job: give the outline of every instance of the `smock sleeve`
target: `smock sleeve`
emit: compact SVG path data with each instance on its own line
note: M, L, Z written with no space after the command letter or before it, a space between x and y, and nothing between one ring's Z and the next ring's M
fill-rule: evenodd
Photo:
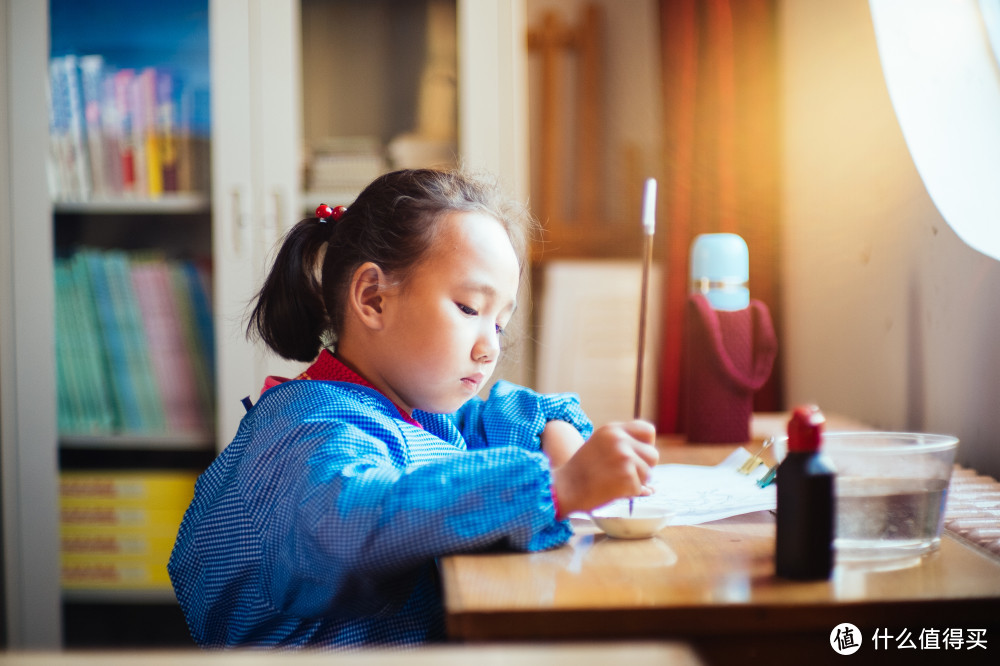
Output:
M516 446L533 451L541 451L541 435L547 423L554 420L563 420L574 426L585 440L593 433L592 423L581 408L578 395L570 393L544 394L501 380L492 387L488 399L473 398L452 415L452 419L462 435L469 449L491 448L505 446Z
M419 568L444 555L488 549L538 550L562 545L571 533L569 526L555 519L547 460L543 455L522 449L455 450L451 455L401 467L392 463L392 442L352 425L312 423L295 433L297 442L312 441L310 457L285 468L281 479L293 479L260 526L265 545L267 595L274 607L298 616L354 617L395 611L400 589L407 586Z

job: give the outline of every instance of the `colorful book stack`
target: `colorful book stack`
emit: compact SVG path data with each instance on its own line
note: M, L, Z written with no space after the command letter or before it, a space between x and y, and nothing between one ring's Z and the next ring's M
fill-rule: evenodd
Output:
M214 426L214 347L208 271L205 265L187 260L169 260L155 254L129 254L124 251L81 249L71 256L55 259L58 424L61 435L102 436L121 434L134 436L209 437Z
M155 199L169 194L203 192L207 190L207 137L196 136L190 126L191 95L178 82L170 71L158 68L120 69L109 66L100 55L69 55L51 58L49 68L50 138L49 177L50 192L56 201L84 201L126 198Z
M89 471L63 471L60 475L60 537L61 583L64 590L89 591L162 591L171 589L166 567L183 514L191 500L197 473L186 471Z

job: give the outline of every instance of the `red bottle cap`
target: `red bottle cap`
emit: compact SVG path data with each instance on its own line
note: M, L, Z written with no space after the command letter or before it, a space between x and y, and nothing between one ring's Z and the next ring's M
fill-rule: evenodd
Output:
M800 406L795 409L788 424L788 452L817 452L820 446L823 426L825 422L825 417L816 405Z

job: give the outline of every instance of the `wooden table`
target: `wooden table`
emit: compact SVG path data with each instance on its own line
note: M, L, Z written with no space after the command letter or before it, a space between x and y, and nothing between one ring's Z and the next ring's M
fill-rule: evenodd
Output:
M830 633L839 623L850 622L861 629L867 649L850 656L855 664L869 657L887 664L886 651L874 653L871 640L877 630L886 629L895 637L908 628L915 642L922 630L985 629L992 664L1000 661L1000 560L945 533L939 550L919 560L884 569L837 565L830 581L799 583L779 579L773 575L774 518L771 512L760 512L697 526L666 527L652 539L629 541L609 539L587 521L578 521L568 546L544 552L465 555L443 558L441 567L449 636L456 641L674 639L691 643L708 663L730 664L745 658L766 657L770 663L816 657L823 663L838 655L830 648ZM716 464L734 447L684 446L665 440L661 442L661 463ZM902 652L910 664L911 656L941 659L939 651ZM891 655L901 656L895 641L883 642Z

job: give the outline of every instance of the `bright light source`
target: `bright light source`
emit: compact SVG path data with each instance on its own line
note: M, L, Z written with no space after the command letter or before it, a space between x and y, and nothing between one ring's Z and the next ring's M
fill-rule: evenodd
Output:
M916 167L936 207L958 236L974 249L1000 260L1000 63L994 46L1000 46L1000 0L869 0L885 81L904 137Z

